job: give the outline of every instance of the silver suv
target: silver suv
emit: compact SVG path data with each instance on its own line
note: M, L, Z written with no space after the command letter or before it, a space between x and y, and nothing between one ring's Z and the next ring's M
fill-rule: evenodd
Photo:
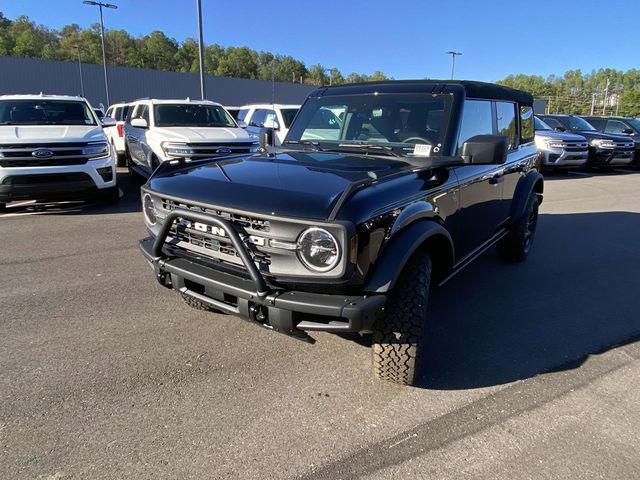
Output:
M584 166L588 160L588 142L586 138L580 135L556 131L539 118L535 117L535 139L536 145L541 156L541 163L542 167L547 169L566 168L575 168Z

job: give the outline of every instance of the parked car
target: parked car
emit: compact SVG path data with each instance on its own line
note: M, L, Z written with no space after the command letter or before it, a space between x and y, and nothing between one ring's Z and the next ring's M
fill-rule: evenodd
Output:
M162 162L178 158L196 159L205 157L212 158L234 154L249 153L257 147L257 141L248 135L246 131L239 126L220 104L204 100L169 100L143 99L131 103L128 116L124 126L126 155L128 165L133 173L148 177Z
M238 117L238 114L241 108L242 107L236 106L224 106L224 107L231 116L237 121Z
M250 134L257 138L261 132L267 133L271 145L280 146L284 140L291 124L301 105L265 104L246 105L239 110L237 119L240 123L240 125L245 127Z
M126 166L125 155L124 125L129 109L129 104L125 103L117 103L109 107L107 111L107 116L114 118L116 122L115 126L107 127L104 128L105 132L110 143L116 154L117 166Z
M588 116L583 118L599 131L612 134L628 136L633 140L635 149L634 158L634 164L640 168L640 119L632 117L623 117L619 116L601 117Z
M422 336L430 287L441 285L496 243L505 260L524 261L532 247L544 182L538 170L531 94L481 82L420 80L380 82L323 88L312 92L298 113L281 148L252 155L161 165L142 189L143 216L150 235L139 243L160 284L179 291L187 304L198 309L220 311L237 315L273 330L309 341L309 331L373 334L373 369L375 376L405 385L419 380L419 358L427 347ZM320 125L318 118L332 119L341 115L345 123L336 134L335 124ZM318 113L332 111L331 117Z
M0 99L0 208L4 208L8 202L16 200L38 200L69 199L93 197L108 201L118 201L115 170L115 156L108 143L101 125L88 102L80 97L57 95L2 95ZM116 123L109 117L103 117L102 125L108 126Z
M585 137L589 143L589 158L587 163L587 167L603 167L627 165L633 161L634 149L634 143L627 137L600 132L595 129L592 125L577 115L542 114L537 116L542 119L547 125L558 131L574 133Z
M588 142L584 136L563 132L555 131L543 121L536 117L535 120L535 139L536 145L540 154L542 168L549 169L572 168L584 166L588 160Z

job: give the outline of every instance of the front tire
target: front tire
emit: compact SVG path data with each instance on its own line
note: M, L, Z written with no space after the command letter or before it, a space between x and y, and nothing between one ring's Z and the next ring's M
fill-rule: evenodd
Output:
M498 243L498 251L500 256L507 261L516 262L524 261L527 257L531 249L535 235L538 217L539 203L537 194L533 192L529 199L524 213L520 220L512 226L510 232Z
M384 316L380 318L374 327L372 350L373 368L374 376L401 385L414 385L419 377L419 360L424 347L423 332L430 287L432 267L431 257L427 252L419 251L413 255L404 268L389 297Z

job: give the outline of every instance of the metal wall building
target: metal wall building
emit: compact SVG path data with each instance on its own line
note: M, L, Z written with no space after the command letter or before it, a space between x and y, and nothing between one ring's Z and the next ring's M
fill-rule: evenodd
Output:
M80 70L78 62L65 62L0 56L0 94L35 93L81 95ZM109 89L111 102L128 101L141 97L162 98L199 98L201 92L198 74L169 72L155 70L110 66L108 70ZM240 106L248 103L263 102L271 103L273 97L276 103L301 103L315 87L308 85L247 79L211 76L207 75L205 79L208 99L230 106ZM101 65L83 63L81 67L84 90L84 95L93 106L106 105L103 70Z

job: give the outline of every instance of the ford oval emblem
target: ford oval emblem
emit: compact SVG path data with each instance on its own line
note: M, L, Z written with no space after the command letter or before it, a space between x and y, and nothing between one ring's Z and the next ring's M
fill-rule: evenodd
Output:
M218 154L229 154L232 152L230 148L226 147L222 147L217 149L214 151Z
M32 152L32 156L38 158L49 158L53 156L54 152L48 149L37 149Z

